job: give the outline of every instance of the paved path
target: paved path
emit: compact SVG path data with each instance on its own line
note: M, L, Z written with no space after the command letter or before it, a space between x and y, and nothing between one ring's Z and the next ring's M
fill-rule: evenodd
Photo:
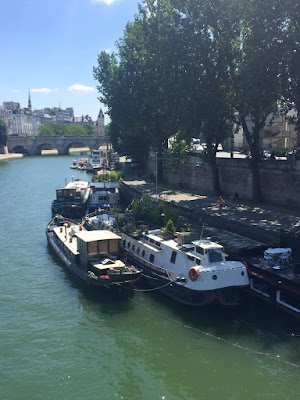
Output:
M191 219L198 219L204 216L207 223L217 228L228 230L250 238L254 240L270 243L278 240L280 229L300 233L300 219L299 212L265 205L259 206L254 206L249 202L239 201L237 204L230 199L224 198L226 206L220 215L217 197L189 193L157 186L157 198L171 202L183 210L189 211ZM155 185L141 180L125 180L124 183L140 193L146 193L156 198L156 189Z
M22 158L23 156L23 154L14 153L12 154L0 154L0 161L5 160L7 160L17 158Z

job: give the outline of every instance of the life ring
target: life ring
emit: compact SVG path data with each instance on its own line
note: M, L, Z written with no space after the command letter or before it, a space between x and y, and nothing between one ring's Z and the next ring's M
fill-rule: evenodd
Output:
M196 281L198 277L198 272L193 266L189 271L188 275L190 280L192 281Z

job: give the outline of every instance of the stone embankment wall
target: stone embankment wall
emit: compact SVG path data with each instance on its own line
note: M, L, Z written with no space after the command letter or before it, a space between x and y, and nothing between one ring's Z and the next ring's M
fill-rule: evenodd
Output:
M292 208L300 208L300 160L298 160L292 165L288 160L264 160L260 171L263 201L267 203ZM211 170L209 166L196 156L190 156L183 166L175 172L170 164L164 159L164 177L165 183L178 186L185 190L189 190L202 194L211 194L213 189L213 183ZM222 190L225 196L232 197L236 191L240 198L246 200L252 200L252 176L247 159L230 158L218 158L217 161L221 185ZM150 159L148 163L148 174L155 174L155 159Z

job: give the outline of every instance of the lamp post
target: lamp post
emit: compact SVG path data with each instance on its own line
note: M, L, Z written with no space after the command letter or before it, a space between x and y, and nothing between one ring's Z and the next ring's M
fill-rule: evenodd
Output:
M156 183L155 188L155 198L156 204L158 200L157 195L157 180L158 168L157 157L158 153L157 151L155 152L156 156L156 172L155 176L156 174L155 179Z

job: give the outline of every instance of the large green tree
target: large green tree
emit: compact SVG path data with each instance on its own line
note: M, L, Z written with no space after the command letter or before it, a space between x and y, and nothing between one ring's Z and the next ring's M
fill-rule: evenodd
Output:
M234 81L236 97L235 104L239 123L242 127L251 152L250 165L252 173L252 188L253 200L257 202L262 201L260 176L261 152L261 132L269 115L278 111L278 102L282 94L281 79L283 71L282 57L284 52L285 18L285 5L279 0L252 0L248 1L240 0L240 6L237 10L241 16L240 54L237 60Z
M297 0L289 0L285 3L286 11L286 17L287 23L285 39L285 52L283 56L283 59L286 64L285 86L286 90L284 97L285 101L289 103L289 108L295 107L297 114L292 120L296 127L297 135L297 146L300 147L300 2Z
M176 132L179 122L180 105L183 101L183 94L181 80L180 58L177 53L183 39L180 34L179 15L167 0L147 0L141 5L133 23L127 24L123 38L118 41L118 56L101 53L98 58L98 66L94 70L94 75L100 84L98 89L102 96L101 100L107 105L112 122L111 130L112 140L137 158L144 162L150 146L158 153L159 166L158 171L162 173L162 159L161 155L167 147L167 139Z
M216 193L221 193L219 173L216 161L216 154L218 145L231 135L234 117L233 96L234 96L232 74L238 49L239 25L239 17L234 8L235 0L212 0L192 1L174 0L174 3L181 13L185 39L183 64L187 75L186 84L188 91L186 91L187 106L185 110L184 126L187 131L192 130L197 136L201 131L207 144L207 160L211 168L213 179L213 188Z
M8 137L8 129L6 124L0 117L0 146L6 146Z

